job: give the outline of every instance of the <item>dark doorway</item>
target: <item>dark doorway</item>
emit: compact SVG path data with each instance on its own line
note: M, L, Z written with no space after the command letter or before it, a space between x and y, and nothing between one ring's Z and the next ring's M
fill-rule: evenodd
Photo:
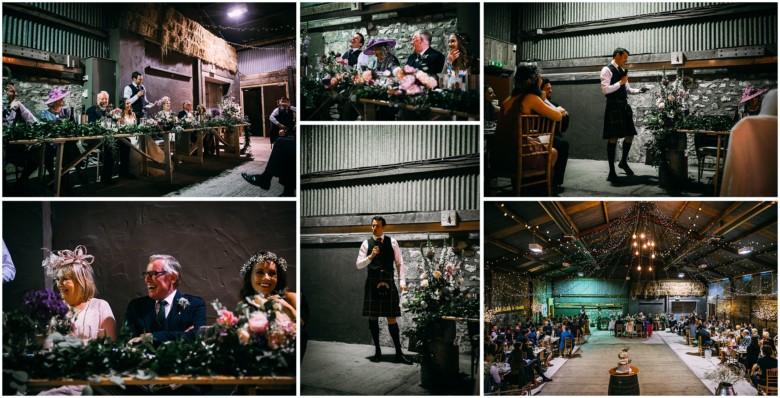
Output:
M251 125L251 134L255 136L264 136L263 132L261 107L262 99L262 87L254 87L256 88L243 89L243 98L244 114L249 118Z
M288 96L286 86L283 82L278 84L247 88L242 89L243 95L244 113L250 119L252 135L268 137L270 134L271 123L270 122L270 115L277 106L277 100L282 97Z

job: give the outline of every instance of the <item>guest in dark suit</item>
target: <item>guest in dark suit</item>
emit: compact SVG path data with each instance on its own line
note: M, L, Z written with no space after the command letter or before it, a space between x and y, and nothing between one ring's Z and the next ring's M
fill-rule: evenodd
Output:
M113 107L113 106L109 104L109 93L105 91L100 91L96 97L97 103L86 110L87 120L88 123L98 122L105 117L110 117L109 114ZM103 149L103 167L101 170L101 182L108 183L113 183L113 173L115 160L113 151L104 146ZM91 145L96 145L99 141L95 140L88 143ZM125 150L129 152L129 148L119 149L121 150ZM116 144L120 146L120 147L125 145Z
M274 109L268 120L272 123L270 134L270 141L272 145L281 136L291 135L294 134L295 128L295 118L296 108L290 104L290 99L286 97L281 97L278 101L278 107Z
M132 335L137 336L129 341L133 343L138 342L142 337L151 336L156 343L179 339L194 340L200 327L206 325L206 309L204 300L200 297L184 294L178 291L181 275L181 265L174 257L167 255L152 255L143 275L148 296L135 299L129 303L125 318L127 325Z
M342 58L348 60L348 65L354 68L358 61L359 56L362 52L361 49L364 44L364 36L360 33L356 33L352 37L350 41L350 46L348 50L343 54Z
M444 55L430 47L431 32L424 30L418 30L413 35L412 40L413 52L405 64L424 71L430 75L435 76L443 71L445 60Z

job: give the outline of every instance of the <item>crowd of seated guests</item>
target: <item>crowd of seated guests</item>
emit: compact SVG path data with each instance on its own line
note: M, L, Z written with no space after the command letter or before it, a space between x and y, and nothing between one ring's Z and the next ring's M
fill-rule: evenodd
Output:
M537 323L527 317L524 322L516 322L514 326L504 327L497 325L492 325L489 333L485 338L484 344L486 380L486 392L494 392L506 386L536 386L553 380L545 375L546 370L553 365L550 361L554 358L556 350L564 351L564 343L567 338L571 339L573 347L576 336L583 336L589 332L588 319L585 313L571 317L560 316L552 318L544 317Z

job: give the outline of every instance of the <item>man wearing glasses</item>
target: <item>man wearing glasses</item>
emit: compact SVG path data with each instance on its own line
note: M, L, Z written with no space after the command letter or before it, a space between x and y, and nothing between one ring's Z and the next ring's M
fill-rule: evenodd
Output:
M133 300L129 303L125 318L128 327L132 335L137 337L130 340L131 344L137 342L145 336L151 336L156 344L161 342L183 338L187 340L194 340L199 328L206 325L206 309L204 300L200 297L184 294L178 291L181 275L181 265L174 257L167 255L151 255L146 270L142 274L146 287L147 297L141 297Z

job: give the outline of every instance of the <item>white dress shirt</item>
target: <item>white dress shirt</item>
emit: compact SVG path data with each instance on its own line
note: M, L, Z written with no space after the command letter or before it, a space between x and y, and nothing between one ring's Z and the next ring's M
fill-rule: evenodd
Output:
M394 253L394 260L398 267L400 283L402 287L406 286L405 275L405 271L401 252L397 241L391 237L391 243ZM359 251L359 255L356 262L356 267L360 269L364 268L370 264L372 260L368 252L368 242L366 239L362 244ZM383 235L380 237L373 237L373 239L381 238L384 243L385 236Z
M601 71L600 77L601 83L601 87L602 93L606 95L614 92L620 89L621 85L619 81L611 85L609 84L613 76L611 71L609 67L605 66ZM640 89L632 89L627 81L625 85L627 93L632 94L637 94L642 93ZM612 59L611 63L616 69L621 70L623 69Z

